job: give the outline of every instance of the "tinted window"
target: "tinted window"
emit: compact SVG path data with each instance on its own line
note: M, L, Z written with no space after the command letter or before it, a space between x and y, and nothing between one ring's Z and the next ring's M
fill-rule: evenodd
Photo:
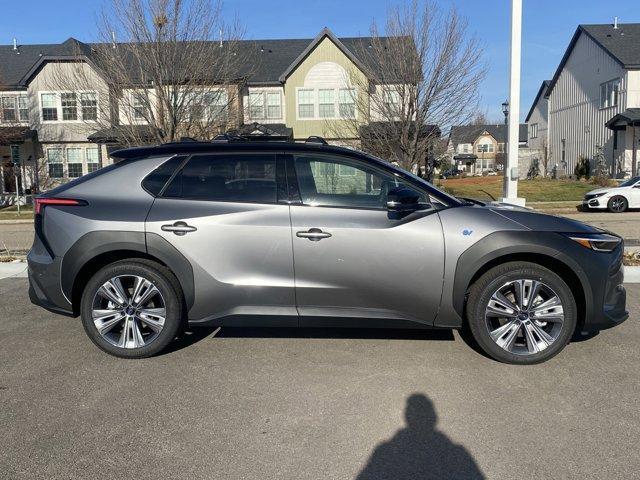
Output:
M276 164L274 155L264 154L239 154L235 155L209 155L193 156L168 187L163 195L169 197L179 197L198 200L250 202L263 203L275 203L277 199L276 178Z
M325 206L373 208L386 208L387 194L390 190L399 186L404 186L416 190L394 174L380 171L360 162L340 157L301 154L295 156L295 166L301 195L303 203L311 205ZM420 191L421 202L427 203L427 196Z
M142 183L143 188L153 195L157 197L166 183L170 178L176 169L181 163L184 160L185 156L177 156L170 159L159 166L144 179Z

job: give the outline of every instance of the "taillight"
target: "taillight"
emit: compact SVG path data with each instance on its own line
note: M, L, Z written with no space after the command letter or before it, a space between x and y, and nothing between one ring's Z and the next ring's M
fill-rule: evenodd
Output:
M45 206L82 206L87 205L87 202L83 200L60 198L35 198L34 211L36 215L41 214L41 213Z

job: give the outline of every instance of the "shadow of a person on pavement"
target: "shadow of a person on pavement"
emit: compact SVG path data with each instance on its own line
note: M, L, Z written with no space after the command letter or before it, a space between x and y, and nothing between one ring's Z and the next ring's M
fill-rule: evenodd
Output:
M469 452L463 447L454 443L443 433L436 430L437 416L432 401L423 394L413 394L407 400L405 415L407 426L396 433L394 437L376 448L365 467L357 476L357 480L384 480L459 479L485 479L484 475Z

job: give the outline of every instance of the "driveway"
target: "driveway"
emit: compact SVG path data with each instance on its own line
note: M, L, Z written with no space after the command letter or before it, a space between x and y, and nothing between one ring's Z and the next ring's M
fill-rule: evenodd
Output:
M313 479L536 478L631 478L640 468L639 343L640 286L629 285L630 321L590 339L570 344L564 352L546 364L529 367L501 365L478 354L451 332L258 329L207 330L185 336L168 354L140 361L119 360L102 353L88 341L78 320L52 315L27 303L25 278L0 280L0 477L5 478L66 478Z

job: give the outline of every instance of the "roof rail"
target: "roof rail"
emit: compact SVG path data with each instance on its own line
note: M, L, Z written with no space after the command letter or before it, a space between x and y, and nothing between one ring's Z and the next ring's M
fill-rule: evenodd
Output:
M323 138L319 136L309 136L305 141L304 143L315 143L324 145L328 145L327 141Z
M212 142L225 142L240 141L247 140L247 138L239 135L234 135L226 133L222 134L220 134L213 138Z

